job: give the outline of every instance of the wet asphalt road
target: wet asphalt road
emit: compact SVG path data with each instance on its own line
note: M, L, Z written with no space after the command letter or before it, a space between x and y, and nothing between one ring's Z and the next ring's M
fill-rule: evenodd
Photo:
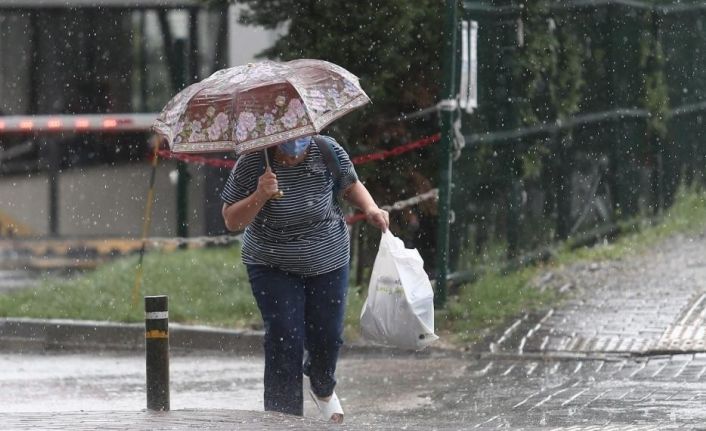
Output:
M26 418L41 417L42 427L50 429L66 427L62 418L76 418L76 412L104 411L107 419L113 415L124 417L130 412L139 412L146 407L144 357L139 353L124 354L108 353L101 355L83 353L21 354L3 353L0 358L0 419L9 429L27 427L38 422ZM388 422L386 415L396 415L395 429L405 424L417 425L416 415L408 416L410 411L433 406L432 394L437 390L450 386L455 378L462 375L468 364L467 360L457 355L435 353L422 355L406 354L396 357L383 354L346 356L340 361L338 393L348 415L347 425L354 428L377 429ZM263 365L261 357L233 357L229 355L194 353L172 355L170 363L171 379L171 409L177 412L186 410L209 411L217 410L231 421L240 420L241 410L262 411L262 379ZM309 399L305 397L305 416L321 426L316 408ZM106 425L122 423L118 420L106 420ZM295 427L298 420L291 418ZM427 417L427 413L420 413L421 417ZM223 429L233 429L225 424ZM179 420L183 425L189 421Z
M385 352L352 353L344 356L339 364L337 390L346 411L346 425L331 429L450 430L485 429L631 430L706 429L706 350L703 345L706 307L706 237L673 238L637 257L624 260L558 269L548 278L563 286L568 278L574 286L571 297L536 320L525 316L500 333L490 349L473 353L428 351L420 354ZM304 419L262 413L262 358L208 353L173 353L171 363L171 388L172 412L160 414L145 412L144 363L142 353L64 353L20 354L0 351L0 429L319 429L323 427L310 400L306 400Z
M406 355L395 357L377 354L344 356L339 367L340 382L337 389L347 414L345 429L375 430L379 429L450 430L473 429L607 429L633 430L698 429L706 423L706 354L644 358L604 359L488 358L475 359L458 355ZM306 399L304 420L255 413L261 410L261 357L235 358L224 355L175 355L171 362L171 413L156 415L145 412L144 361L140 354L60 354L16 355L7 353L0 356L0 418L3 429L132 429L130 425L145 421L145 429L281 429L283 419L287 429L309 429L323 426L312 403Z
M104 352L99 355L86 353L68 354L0 354L0 411L4 412L117 410L136 411L145 408L145 356L138 352L127 354ZM246 359L241 358L171 355L170 367L171 387L171 403L173 409L222 409L237 408L245 410L258 410L262 402L260 379L262 370L260 362L254 358Z

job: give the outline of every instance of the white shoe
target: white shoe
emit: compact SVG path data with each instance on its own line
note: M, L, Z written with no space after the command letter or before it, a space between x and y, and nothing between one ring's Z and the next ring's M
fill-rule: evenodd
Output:
M309 389L309 394L321 413L325 420L335 423L343 423L344 414L339 400L335 392L333 392L330 399L326 401L320 399Z

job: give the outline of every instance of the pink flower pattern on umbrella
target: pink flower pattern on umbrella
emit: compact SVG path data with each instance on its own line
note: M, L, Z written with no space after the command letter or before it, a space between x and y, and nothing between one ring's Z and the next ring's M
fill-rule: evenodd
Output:
M241 113L238 118L236 125L236 140L242 141L248 138L249 132L253 131L257 124L255 115L251 112L246 112Z

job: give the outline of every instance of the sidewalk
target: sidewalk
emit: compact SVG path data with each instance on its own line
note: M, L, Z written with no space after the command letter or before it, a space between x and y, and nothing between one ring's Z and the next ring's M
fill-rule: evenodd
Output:
M0 350L19 352L32 352L49 350L84 351L117 350L131 350L136 351L144 349L145 329L144 323L124 323L97 321L50 319L0 318ZM262 354L262 331L233 330L202 326L194 326L169 323L170 348L178 350L210 350L235 353L241 355L251 355Z
M381 355L345 355L339 365L337 390L347 415L345 427L329 427L320 420L312 402L305 397L305 418L294 418L264 413L261 409L261 361L224 355L197 355L172 358L172 411L167 413L145 412L143 357L138 355L100 357L62 353L2 358L0 408L14 406L16 411L0 413L1 429L70 429L74 430L113 429L176 429L259 430L263 429L440 430L495 429L530 430L640 430L701 429L706 422L704 379L705 357L690 355L633 360L597 359L576 361L545 358L490 358L475 359L432 355L391 358ZM23 375L11 377L11 364L25 371ZM56 369L50 370L46 363L53 363Z
M183 410L167 412L75 412L46 414L38 413L1 415L3 429L30 429L88 431L98 430L151 430L174 429L209 430L233 430L244 429L256 431L263 430L302 429L322 429L320 422L302 418L295 418L290 416L249 411L227 410Z
M96 354L59 352L35 354L0 354L0 429L253 429L322 429L326 427L310 399L305 396L305 419L262 413L262 358L212 352L174 353L170 359L171 412L159 414L142 411L146 405L144 355L137 352ZM409 429L431 429L435 418L421 409L432 405L431 393L442 390L462 374L467 364L466 358L428 352L401 356L378 353L344 354L339 362L337 391L347 414L345 429L400 429L407 425ZM449 417L444 429L459 429L453 417Z
M699 352L706 352L706 238L701 235L690 238L678 236L661 243L644 255L621 261L612 261L599 264L579 264L553 275L558 283L570 283L579 289L574 296L559 307L550 311L538 322L516 321L516 330L510 331L505 338L495 343L493 350L516 353L565 354L592 354L642 355Z
M16 353L27 353L49 351L84 352L117 351L144 351L145 341L145 325L141 323L125 323L97 321L57 319L0 318L0 351L10 351ZM169 323L169 340L170 350L188 352L196 351L230 353L240 356L249 356L262 355L263 331L249 330L236 330L204 326ZM342 354L352 353L357 354L413 355L413 352L377 346L361 341L345 343L342 348ZM425 351L432 352L454 354L458 353L444 348L432 346Z

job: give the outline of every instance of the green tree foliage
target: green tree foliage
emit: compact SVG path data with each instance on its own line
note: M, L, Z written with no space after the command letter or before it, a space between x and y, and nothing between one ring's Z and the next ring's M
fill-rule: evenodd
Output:
M369 142L390 134L397 135L401 133L399 124L381 124L381 119L393 118L402 113L433 105L437 98L440 79L440 64L442 9L435 0L419 0L414 2L395 0L374 0L362 2L343 2L331 0L241 0L248 7L240 19L243 23L263 26L267 28L287 28L286 33L274 42L273 46L260 54L265 57L286 60L298 58L318 58L338 64L360 77L363 86L373 103L352 121L340 122L349 129L341 134L348 138Z
M515 74L519 89L520 111L523 125L532 125L548 121L563 120L579 111L584 81L581 54L581 44L577 35L573 30L571 16L548 15L548 4L546 0L527 0L520 18L522 22L523 42L518 51Z
M388 148L438 132L438 124L435 116L415 121L396 121L399 115L436 105L441 83L440 58L443 47L443 8L438 0L371 0L361 1L313 0L239 0L245 7L241 17L242 23L280 30L283 34L259 56L283 61L300 58L317 58L335 63L356 74L373 103L333 123L326 132L332 134L354 155ZM430 147L424 150L367 165L360 165L357 169L371 193L381 205L426 191L435 181L436 150ZM405 230L409 224L400 211L391 215ZM369 235L370 248L377 246L377 235ZM212 4L225 4L226 0L211 0Z
M515 25L517 46L513 53L514 61L512 69L513 93L514 106L510 108L516 111L519 120L517 126L530 126L564 120L579 111L584 82L580 40L574 29L571 16L560 16L550 13L550 2L546 0L525 0ZM523 177L538 177L542 170L542 162L550 153L543 138L532 145L521 156Z

